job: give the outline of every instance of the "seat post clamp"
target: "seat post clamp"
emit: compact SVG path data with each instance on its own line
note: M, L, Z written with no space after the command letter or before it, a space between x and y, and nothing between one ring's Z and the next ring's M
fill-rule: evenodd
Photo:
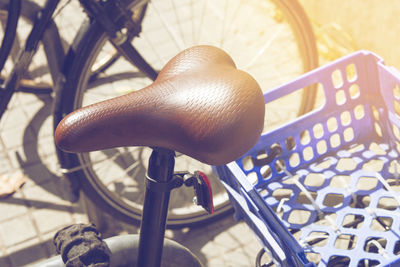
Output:
M166 182L159 182L151 178L147 175L146 176L146 181L145 179L146 187L146 188L154 192L161 192L159 193L169 192L174 189L177 188L181 187L183 184L183 179L182 177L178 175L174 175L172 179L170 181Z

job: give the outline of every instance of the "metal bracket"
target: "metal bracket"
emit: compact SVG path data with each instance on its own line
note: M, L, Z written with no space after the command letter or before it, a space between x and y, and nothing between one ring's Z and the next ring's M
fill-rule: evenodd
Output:
M168 192L176 188L181 187L183 183L183 179L179 176L175 176L168 182L158 182L146 175L146 179L145 181L146 185L147 186L145 187L154 192Z

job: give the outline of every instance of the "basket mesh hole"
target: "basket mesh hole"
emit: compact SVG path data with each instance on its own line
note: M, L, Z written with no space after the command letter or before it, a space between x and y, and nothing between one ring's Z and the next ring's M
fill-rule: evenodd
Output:
M324 197L323 205L330 207L338 207L342 205L343 203L344 197L342 194L328 193L330 194L326 194L325 199Z
M357 242L357 238L355 235L345 234L340 234L335 241L335 245L334 243L335 248L342 249L350 250L355 248Z
M338 125L337 121L335 117L332 117L328 119L327 122L327 127L330 132L333 132L337 130L338 129Z
M259 192L262 197L265 197L269 195L267 190L264 189Z
M357 188L361 190L371 190L375 188L378 184L378 182L377 178L373 177L360 177L358 180L357 184Z
M347 214L344 218L342 224L343 227L345 228L349 228L358 229L362 227L364 220L365 219L363 215L353 214Z
M380 117L378 109L374 106L372 106L371 109L372 109L372 113L375 119L376 120L378 120L379 122L380 118Z
M323 126L321 123L317 123L319 124L314 125L313 130L314 137L318 139L322 137L323 137L324 133Z
M349 127L350 128L346 128L343 133L344 140L345 142L349 142L353 140L355 136L354 137L354 132L353 128Z
M357 72L356 67L354 63L347 65L346 70L347 80L350 82L355 81L357 78Z
M321 255L318 253L310 252L306 252L305 254L308 261L312 262L316 265L318 265L320 263L321 259Z
M242 162L244 170L247 170L248 171L253 169L254 167L253 162L251 156L248 156L244 158L243 157Z
M385 155L387 154L384 148L381 147L381 146L374 142L372 142L369 147L369 150L373 152L374 154L379 155Z
M296 145L295 140L293 137L288 137L287 139L286 137L285 143L287 150L290 150L288 151L295 149Z
M397 158L396 160L392 160L389 165L389 169L388 169L390 173L395 174L393 173L399 174L400 172L400 162L397 161ZM396 181L394 182L400 183L400 181Z
M288 228L289 231L296 240L300 240L300 239L302 235L302 231L300 229L296 229Z
M258 151L257 154L256 159L259 160L263 160L267 159L268 155L267 155L266 151L260 150L262 151Z
M378 159L373 159L363 164L362 169L366 171L376 172L380 172L383 169L384 163L382 160Z
M298 195L298 197L296 201L297 203L302 204L312 204L312 203L308 197L306 196L304 192L300 192ZM312 191L308 191L311 196L314 200L317 198L317 193Z
M257 173L255 172L250 172L247 176L247 178L251 184L256 185L258 181Z
M328 168L333 164L332 160L328 158L328 159L325 160L319 163L314 167L321 170L329 169Z
M374 124L375 132L379 135L377 136L382 137L382 131L380 126L376 121Z
M333 134L330 138L330 146L333 148L339 147L341 143L340 136L340 135L336 133L337 134Z
M329 258L327 265L327 267L332 267L345 266L349 266L350 262L350 258L345 256L340 256L334 255Z
M400 85L396 84L393 89L393 95L396 99L400 100L400 91L399 86Z
M351 99L355 99L359 97L360 95L360 89L358 85L356 84L352 84L349 88L349 92Z
M400 241L396 241L393 252L395 255L399 255L400 253Z
M282 148L280 144L276 143L275 143L271 145L270 150L270 154L272 155L269 155L274 157L272 158L276 158L282 155Z
M336 104L341 105L343 105L346 101L347 99L346 98L345 91L343 90L338 90L340 91L336 92L335 98L336 96Z
M354 208L363 209L369 206L369 205L371 201L371 197L368 195L355 195L355 196L351 198L351 200L350 207Z
M350 125L351 121L351 115L349 111L345 111L343 112L342 112L340 117L341 121L341 123L343 126L347 126Z
M365 149L365 146L362 144L354 144L356 145L352 145L347 151L347 152L352 154L355 153L359 152Z
M266 166L261 167L260 171L261 175L264 179L268 179L272 177L272 173L271 169L269 165L264 165Z
M286 167L284 166L286 166L284 160L280 159L281 160L277 160L275 163L275 167L276 171L280 173L281 172L283 172Z
M333 71L332 74L332 83L335 88L339 88L343 86L343 80L341 72L338 68L337 70Z
M386 180L389 185L390 185L391 189L397 192L400 192L400 179L399 179L393 178L395 179L388 179Z
M355 170L357 166L357 165L356 161L352 158L340 158L338 162L336 168L337 170L342 171L348 171Z
M377 208L379 208L392 211L397 209L398 207L398 202L394 199L396 198L390 197L383 197L379 199L378 203Z
M349 182L350 184L351 177L348 175L337 175L333 177L332 178L330 184L331 187L338 188L344 188L344 189L348 188Z
M300 158L298 153L295 153L291 155L289 159L289 163L292 168L298 166L300 163Z
M317 231L312 231L306 239L307 244L314 246L322 247L326 245L329 237L329 234L325 232Z
M336 222L337 218L337 214L333 213L328 213L324 212L323 217L319 217L314 223L316 225L329 227L330 230L332 226L332 222Z
M279 201L284 198L290 198L293 193L294 192L290 189L284 188L280 188L275 190L274 191L272 194L273 198L274 196L276 200Z
M327 152L327 144L325 140L320 140L317 144L316 146L318 154L322 155L323 154Z
M288 222L292 224L306 224L310 218L311 212L307 210L305 210L295 209L291 211L289 216L288 218Z
M399 141L400 138L400 132L398 127L394 125L392 125L393 132L395 136Z
M372 253L379 253L379 246L384 249L386 247L387 241L386 239L379 237L370 237L366 239L364 246L364 251ZM378 242L379 244L375 243Z
M300 141L302 145L306 145L310 143L311 139L310 134L308 130L304 130L303 132L302 130L300 137L301 135Z
M354 115L357 120L358 120L362 119L365 115L365 111L363 105L357 105L354 109Z
M303 151L303 157L305 161L308 161L312 159L314 155L312 147L308 146L310 147L306 147Z
M307 175L304 181L304 184L308 186L311 186L318 187L322 186L325 180L325 178L322 174L318 173L311 173Z
M384 232L390 230L393 222L393 218L387 217L377 217L373 219L371 224L370 227L372 230Z
M367 259L363 259L359 261L357 267L372 267L380 265L380 262L376 260Z
M295 184L294 180L299 180L300 176L299 175L295 175L290 179L286 179L282 181L280 181L284 184L292 185Z

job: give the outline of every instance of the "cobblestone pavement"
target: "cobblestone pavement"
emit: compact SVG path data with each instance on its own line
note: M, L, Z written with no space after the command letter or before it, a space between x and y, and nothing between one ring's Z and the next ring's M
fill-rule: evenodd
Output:
M0 266L27 266L56 254L51 239L57 230L73 223L88 222L83 201L73 203L69 201L70 197L66 188L66 184L59 171L54 148L52 130L52 97L47 95L40 96L24 93L16 93L13 97L8 109L0 123L0 175L6 175L12 178L22 174L27 179L23 187L10 197L0 200ZM228 217L202 228L192 229L185 229L181 231L167 231L167 236L180 242L193 251L206 266L253 266L255 257L260 247L244 223L238 223L229 215ZM105 237L117 234L136 233L138 228L113 221L113 224L106 224L109 220L100 222L108 225L107 230L103 233ZM62 34L68 35L68 27L64 28Z

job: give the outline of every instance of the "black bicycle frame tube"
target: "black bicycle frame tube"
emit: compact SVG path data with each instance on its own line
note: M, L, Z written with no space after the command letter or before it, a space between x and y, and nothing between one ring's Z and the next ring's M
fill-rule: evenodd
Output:
M9 54L11 50L16 34L16 30L21 10L21 0L12 0L14 1L10 1L8 9L8 15L4 32L4 34L0 49L0 70L1 72L3 68Z
M54 12L60 0L47 0L45 6L37 16L32 29L26 41L25 46L18 56L17 62L14 66L10 74L7 78L5 82L4 88L0 90L1 101L0 102L0 114L2 115L6 109L9 102L13 94L18 87L22 75L27 68L30 63L35 52L36 52L37 46L43 35L45 31L47 26L51 20Z
M174 152L166 149L159 148L155 148L152 153L149 162L148 174L146 186L145 199L143 209L140 236L138 262L137 266L156 267L160 267L162 253L168 207L170 193L170 189L166 190L167 186L162 187L172 180L175 160L174 159Z

